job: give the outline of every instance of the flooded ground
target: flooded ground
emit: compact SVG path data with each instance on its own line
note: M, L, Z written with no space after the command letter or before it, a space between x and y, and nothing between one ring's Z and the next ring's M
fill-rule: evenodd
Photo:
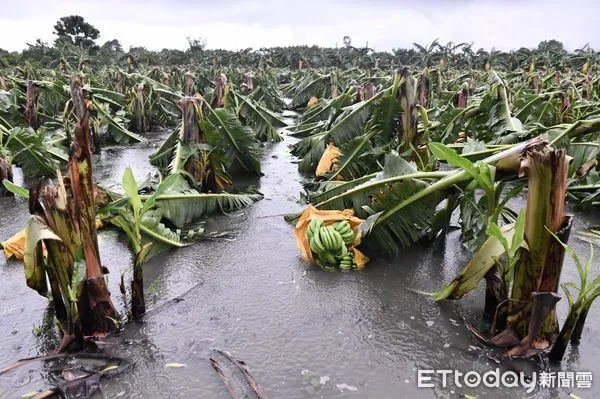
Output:
M302 189L301 179L287 147L291 139L263 148L263 176L256 182L265 199L246 209L209 219L208 229L234 231L231 239L206 241L154 257L144 265L147 305L150 310L191 289L184 299L138 323L129 322L121 335L111 338L105 352L136 362L132 370L102 383L105 398L230 398L208 360L212 349L224 349L248 364L253 375L270 398L401 398L462 397L465 393L483 398L526 397L544 398L567 397L572 392L583 398L600 397L600 382L593 382L592 389L538 389L530 395L521 389L442 388L437 380L435 388L417 388L417 369L455 369L461 371L507 370L508 363L497 364L482 354L498 352L483 348L469 336L460 318L476 323L484 306L481 289L460 302L437 303L411 290L434 291L453 278L469 257L461 247L458 230L431 244L414 247L397 258L373 260L363 272L333 273L301 263L290 226L281 215L303 210L296 201ZM26 287L21 263L0 256L0 368L19 359L44 354L56 347L57 334L42 331L53 322L47 311L47 301ZM96 160L95 179L105 186L116 185L128 164L140 182L152 170L147 159L161 139L159 134L146 143L126 148L109 148ZM580 346L568 351L560 371L594 371L599 379L600 320L594 308L589 316ZM110 229L99 234L101 260L111 270L110 287L115 305L122 310L127 306L117 287L120 273L131 268L131 255L122 236ZM46 364L34 363L0 376L0 398L11 398L51 385L52 361ZM28 218L27 203L19 198L0 198L0 239L5 239L22 228ZM575 232L600 223L598 216L575 212ZM567 258L562 282L578 280L573 263ZM572 234L571 245L586 258L588 245ZM514 365L530 372L538 367L532 362L521 362ZM563 321L567 304L564 298L558 305ZM186 365L181 368L165 368L166 364L175 362ZM16 183L23 183L17 172Z

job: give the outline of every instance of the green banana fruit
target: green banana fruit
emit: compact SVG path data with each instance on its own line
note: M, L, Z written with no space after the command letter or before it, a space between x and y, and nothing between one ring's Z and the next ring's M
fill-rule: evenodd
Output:
M338 256L343 259L347 256L348 252L345 242L344 244L343 241L340 247L340 254Z
M342 221L344 222L340 222L335 225L335 229L341 234L343 235L345 232L352 231L350 224L346 221Z
M320 254L326 251L325 245L323 243L321 239L319 234L314 234L312 238L312 240L314 244L316 250L314 251L315 253ZM311 244L311 250L312 248L312 242Z
M330 227L329 230L330 237L332 238L333 244L333 248L331 249L336 249L340 247L340 246L345 244L344 243L342 237L333 227Z
M324 252L324 248L316 243L315 237L314 236L309 239L309 240L311 251L318 255Z
M354 233L350 232L344 235L340 236L342 237L342 239L346 245L350 245L354 242L355 238L355 237Z
M314 218L316 219L312 219L308 226L307 233L309 237L315 234L315 232L319 231L319 230L323 223L322 219Z
M332 248L332 240L329 236L327 227L321 227L319 231L319 236L325 248L328 250Z

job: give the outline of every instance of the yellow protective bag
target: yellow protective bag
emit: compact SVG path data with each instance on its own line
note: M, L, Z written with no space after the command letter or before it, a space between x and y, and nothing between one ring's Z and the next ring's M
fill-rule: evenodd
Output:
M315 174L317 177L322 176L328 173L336 171L339 166L338 162L338 158L343 155L339 149L331 142L326 148L317 166ZM338 176L338 180L342 180L340 176Z
M23 260L24 254L24 247L26 235L25 234L25 229L23 229L5 241L1 242L0 244L3 248L4 254L7 260L8 259L13 256L18 260Z
M26 237L26 229L23 229L5 241L0 242L4 252L5 258L8 259L13 256L18 260L23 260L24 256L24 248ZM96 218L96 228L99 229L103 228L104 226L102 222L99 218ZM44 255L46 252L45 247L43 246Z

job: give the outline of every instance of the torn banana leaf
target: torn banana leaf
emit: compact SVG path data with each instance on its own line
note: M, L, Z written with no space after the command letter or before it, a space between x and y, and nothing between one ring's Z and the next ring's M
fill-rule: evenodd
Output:
M506 252L505 248L502 242L494 236L490 236L481 246L470 261L455 279L445 288L432 294L433 298L437 301L445 299L459 299L469 292L477 287L480 281L491 268L496 264L496 260ZM515 224L509 224L502 227L501 230L507 241L510 243L515 232Z
M25 237L24 259L25 277L28 286L37 291L40 295L45 296L48 294L48 288L46 278L45 263L43 253L42 244L44 240L51 240L62 241L45 223L42 218L35 216L31 216L26 226Z

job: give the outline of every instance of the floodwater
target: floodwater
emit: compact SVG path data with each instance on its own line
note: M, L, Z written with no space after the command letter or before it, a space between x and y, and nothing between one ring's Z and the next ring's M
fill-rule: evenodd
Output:
M233 232L231 238L205 241L151 258L144 266L147 306L152 309L188 291L183 300L173 304L139 322L128 322L121 334L110 338L104 352L136 362L133 368L114 378L103 380L103 395L107 398L227 398L231 397L209 363L212 348L224 350L244 361L269 398L456 398L471 394L483 398L525 397L540 398L568 397L571 392L583 398L600 397L600 382L593 381L591 389L564 388L554 389L537 388L532 394L521 388L499 389L459 387L451 383L445 389L436 378L434 388L417 388L417 369L453 369L461 371L509 370L513 366L530 372L539 369L533 361L495 363L483 354L502 354L477 343L468 333L461 319L477 324L483 308L482 287L459 302L436 303L413 290L433 292L452 279L468 259L456 231L431 244L416 246L396 258L373 260L364 271L331 273L301 262L292 233L293 229L281 216L303 210L297 201L303 183L286 145L294 140L287 138L285 142L266 145L263 152L263 176L254 182L266 198L248 208L208 219L207 229ZM0 368L23 358L45 354L56 347L58 336L53 330L42 331L53 323L46 299L26 287L21 263L0 256ZM148 143L106 149L96 161L95 177L103 186L116 187L126 166L131 166L139 182L152 170L147 160L164 135L152 135ZM118 291L119 274L130 271L132 259L123 236L107 228L99 233L101 260L111 271L109 283L115 306L123 312L127 302ZM580 346L568 350L561 369L553 366L553 371L591 371L599 379L600 321L595 308L589 316ZM0 398L13 398L52 385L52 363L33 363L0 376ZM17 198L0 198L0 240L20 230L28 219L27 202ZM600 217L576 212L571 244L586 260L589 247L574 233L600 223ZM579 281L572 260L566 259L562 281ZM559 304L560 316L563 321L567 304L565 298ZM178 368L164 367L171 362L186 365ZM16 183L23 183L17 172Z

